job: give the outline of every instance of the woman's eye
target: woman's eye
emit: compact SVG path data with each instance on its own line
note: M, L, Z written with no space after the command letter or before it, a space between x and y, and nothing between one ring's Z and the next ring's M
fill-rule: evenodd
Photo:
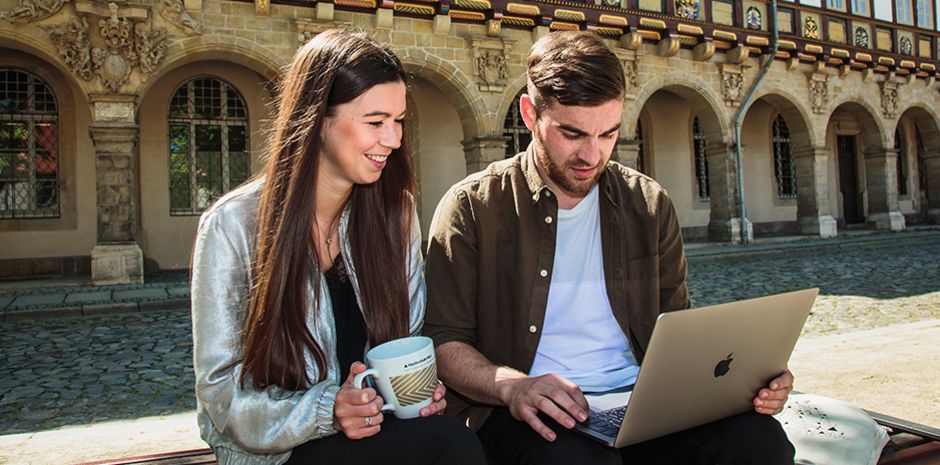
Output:
M383 123L381 121L377 121L375 122L368 122L369 125L377 128L382 126Z

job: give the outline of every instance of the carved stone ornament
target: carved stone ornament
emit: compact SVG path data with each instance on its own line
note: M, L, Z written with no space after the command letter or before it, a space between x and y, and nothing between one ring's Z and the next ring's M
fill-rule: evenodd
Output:
M675 5L676 11L676 15L683 18L692 19L698 19L699 15L699 0L676 0Z
M508 80L508 65L506 57L508 53L512 48L513 41L500 38L482 37L471 37L470 41L473 54L474 73L478 79L478 83L480 91L500 93L504 91Z
M127 81L134 67L138 67L142 73L152 74L167 55L166 29L148 29L143 22L135 22L118 16L118 6L114 3L109 3L110 18L98 20L100 36L104 42L103 47L93 47L89 39L87 20L83 17L70 19L66 24L50 28L50 37L69 69L82 79L88 81L96 74L103 85L113 92L118 92Z
M822 114L826 112L828 101L828 82L825 76L814 75L810 80L809 85L810 102L814 113L818 114Z
M91 80L93 76L90 43L88 37L88 25L85 18L71 17L67 23L53 27L49 32L51 41L56 45L66 65L75 75L84 80Z
M60 10L67 0L20 0L18 5L4 13L0 13L0 18L15 23L27 23L44 19L53 15Z
M638 87L638 75L637 71L638 66L636 60L624 60L622 61L624 72L625 80L628 87Z
M881 104L883 108L885 118L892 119L896 117L898 106L898 89L896 84L889 82L883 82L881 90Z
M496 50L488 49L479 51L476 60L476 70L481 82L481 91L485 86L488 89L497 86L504 85L508 75L505 56L501 50Z
M189 34L194 34L199 35L203 34L203 24L192 16L186 11L182 0L161 0L160 14L168 21L185 30Z
M726 72L722 72L722 77L721 90L726 102L730 106L739 106L741 97L743 93L743 75L740 73Z
M746 24L748 29L753 29L757 30L761 29L762 25L762 16L760 10L753 6L747 7L746 16Z

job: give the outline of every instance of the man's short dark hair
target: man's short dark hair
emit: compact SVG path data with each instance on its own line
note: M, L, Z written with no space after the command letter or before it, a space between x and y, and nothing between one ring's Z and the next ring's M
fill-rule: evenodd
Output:
M586 31L567 31L549 33L537 41L532 47L528 60L528 74L527 92L533 100L537 113L546 108L555 101L565 106L596 106L624 96L625 82L622 65L616 55L593 33Z

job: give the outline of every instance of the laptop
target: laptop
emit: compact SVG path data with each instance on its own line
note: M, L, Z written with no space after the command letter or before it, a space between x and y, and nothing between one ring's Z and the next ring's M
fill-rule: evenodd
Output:
M819 288L814 288L706 307L663 313L658 318L635 384L611 391L585 394L591 409L588 420L576 425L576 430L608 446L620 448L751 410L756 393L784 370L818 293Z

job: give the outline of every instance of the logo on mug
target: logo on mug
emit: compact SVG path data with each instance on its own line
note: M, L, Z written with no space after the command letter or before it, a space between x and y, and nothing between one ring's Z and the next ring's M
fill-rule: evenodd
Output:
M398 399L400 405L404 407L421 402L431 397L437 385L436 365L432 363L425 368L419 371L405 375L389 377L390 382L393 390Z

